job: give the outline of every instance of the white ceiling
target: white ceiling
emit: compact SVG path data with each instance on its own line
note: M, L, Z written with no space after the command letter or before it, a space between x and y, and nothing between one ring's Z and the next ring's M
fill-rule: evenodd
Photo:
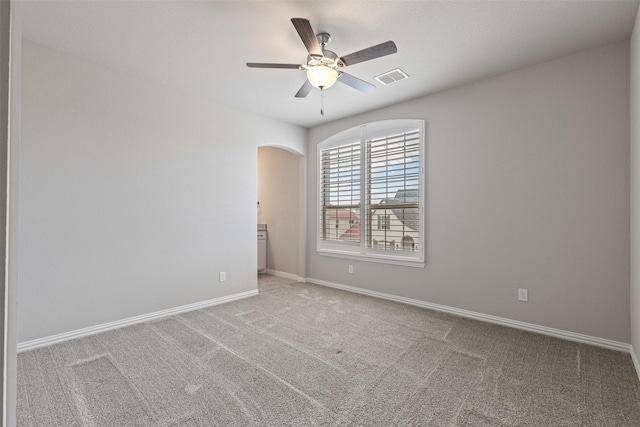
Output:
M25 38L100 64L277 119L307 127L417 97L490 76L626 39L631 35L639 1L267 1L48 1L23 2L23 29ZM306 50L290 21L292 17L309 18L315 32L329 32L333 38L328 48L341 56L389 40L396 42L399 53L348 67L343 70L376 85L375 91L365 94L339 83L325 92L325 118L320 117L320 91L314 90L307 98L297 99L293 97L306 78L303 71L283 69L248 69L246 62L306 63ZM411 78L386 86L381 85L372 77L400 66Z

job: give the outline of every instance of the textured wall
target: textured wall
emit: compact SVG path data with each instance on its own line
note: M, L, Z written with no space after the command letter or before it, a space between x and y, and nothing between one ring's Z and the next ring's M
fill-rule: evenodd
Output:
M20 342L254 289L256 285L256 191L257 145L276 143L304 153L306 145L307 129L246 113L151 82L92 64L30 42L25 42L23 78L23 136L20 163L20 273L18 326ZM219 271L227 272L227 282L218 283Z
M623 42L552 61L310 129L309 176L314 177L317 169L315 145L336 132L364 123L393 118L414 118L426 120L426 267L418 268L385 265L319 256L316 251L316 185L312 177L308 186L308 277L349 285L623 342L630 341L629 303L629 43ZM529 289L529 303L517 302L517 288ZM347 264L354 264L354 274L348 274Z

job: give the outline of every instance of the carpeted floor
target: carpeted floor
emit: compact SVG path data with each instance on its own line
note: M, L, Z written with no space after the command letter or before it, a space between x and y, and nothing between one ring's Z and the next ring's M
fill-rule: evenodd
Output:
M259 296L21 353L18 362L18 426L396 426L640 426L640 387L630 355L332 289L269 276L260 276Z

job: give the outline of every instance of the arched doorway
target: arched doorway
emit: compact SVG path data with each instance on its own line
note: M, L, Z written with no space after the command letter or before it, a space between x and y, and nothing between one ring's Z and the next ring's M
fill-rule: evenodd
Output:
M257 222L266 226L267 233L266 250L266 268L263 272L301 280L305 278L304 231L306 220L306 205L304 196L306 183L304 178L306 169L303 155L287 148L272 146L259 146L258 150L257 169L257 193L258 197L257 214Z

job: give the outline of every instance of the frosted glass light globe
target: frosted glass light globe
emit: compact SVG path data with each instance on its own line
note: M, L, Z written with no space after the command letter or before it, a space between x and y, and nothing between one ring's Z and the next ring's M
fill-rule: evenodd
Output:
M339 75L335 69L322 65L317 65L307 70L307 77L310 83L315 87L325 89L331 87L336 81Z

